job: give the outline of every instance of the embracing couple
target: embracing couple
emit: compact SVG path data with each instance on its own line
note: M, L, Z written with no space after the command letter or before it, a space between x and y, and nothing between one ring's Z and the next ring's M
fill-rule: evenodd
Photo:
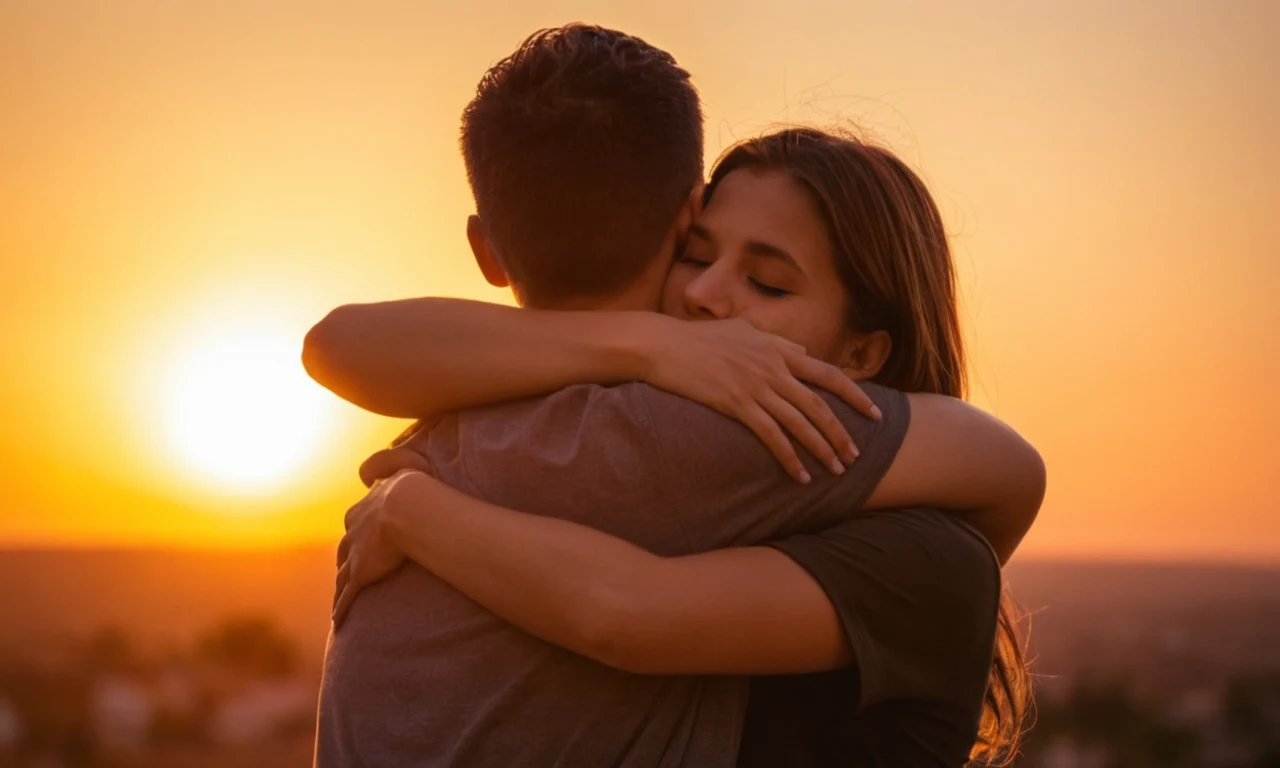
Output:
M319 711L316 766L949 766L1006 761L1016 746L1030 698L1022 655L1002 594L1001 570L1036 516L1044 491L1044 467L1036 451L1000 421L964 403L965 371L952 261L939 212L920 179L892 153L849 136L806 128L782 130L732 146L704 178L702 117L698 94L672 56L632 36L592 26L572 25L537 33L486 73L463 116L462 148L478 212L466 223L471 249L489 283L510 287L523 308L432 298L338 308L308 334L303 359L313 378L371 412L421 420L395 446L372 456L360 470L371 491L347 515Z

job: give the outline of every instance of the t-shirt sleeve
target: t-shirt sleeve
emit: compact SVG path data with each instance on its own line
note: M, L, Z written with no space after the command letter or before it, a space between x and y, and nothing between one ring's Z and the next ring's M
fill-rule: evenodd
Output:
M791 557L817 581L835 607L851 647L861 679L861 709L889 700L914 699L965 705L983 694L992 657L1001 584L998 559L981 535L961 522L935 510L916 509L867 512L818 535L797 535L769 545Z
M804 485L790 477L766 446L745 425L697 403L640 384L620 391L640 400L649 420L659 475L695 552L732 545L754 544L795 533L819 531L849 518L868 499L889 468L902 443L910 417L908 401L904 394L868 382L861 385L883 413L880 422L865 417L825 390L817 390L843 424L859 449L860 456L839 476L819 464L808 451L796 443L797 451L813 479Z

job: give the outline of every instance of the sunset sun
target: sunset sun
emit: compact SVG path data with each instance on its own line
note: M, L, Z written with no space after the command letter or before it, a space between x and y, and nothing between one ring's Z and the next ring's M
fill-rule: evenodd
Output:
M284 483L300 471L334 422L332 404L320 388L307 378L298 360L298 343L286 335L240 333L208 339L195 345L174 361L164 406L164 425L170 445L190 468L227 490L251 491Z

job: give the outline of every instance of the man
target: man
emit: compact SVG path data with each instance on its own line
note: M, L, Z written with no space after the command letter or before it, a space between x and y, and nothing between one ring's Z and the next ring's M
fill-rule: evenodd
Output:
M479 214L468 221L468 237L484 275L495 285L510 285L522 305L543 308L655 310L676 245L693 216L692 194L701 182L703 136L698 98L684 71L664 52L622 33L577 25L538 33L487 73L464 117L462 146ZM317 766L482 765L732 765L747 694L743 678L631 676L546 644L500 621L422 569L410 565L364 591L341 629L332 635L320 701ZM637 384L618 388L573 387L544 398L448 415L410 441L440 479L474 496L530 512L576 519L665 555L768 540L799 529L828 526L868 497L903 438L907 420L901 399L876 390L884 421L873 423L842 409L840 414L863 455L848 471L801 487L783 476L761 445L746 441L740 426L700 406ZM350 312L326 320L309 337L305 359L316 378L355 402L363 400L326 352L325 338L350 319Z

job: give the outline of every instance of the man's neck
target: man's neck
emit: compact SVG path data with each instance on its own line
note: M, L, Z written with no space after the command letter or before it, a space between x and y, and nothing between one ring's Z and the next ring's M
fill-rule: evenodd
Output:
M556 302L535 307L541 309L572 311L648 311L655 312L659 310L661 295L661 283L654 285L652 280L642 279L618 293L610 296L586 296L572 297Z
M624 294L610 297L581 297L568 299L542 308L569 311L657 311L658 301L650 296L633 296Z
M672 261L670 249L664 245L664 251L654 258L645 271L629 285L617 293L607 296L585 296L571 297L563 300L535 307L543 309L574 311L641 311L656 312L660 310L663 289Z

